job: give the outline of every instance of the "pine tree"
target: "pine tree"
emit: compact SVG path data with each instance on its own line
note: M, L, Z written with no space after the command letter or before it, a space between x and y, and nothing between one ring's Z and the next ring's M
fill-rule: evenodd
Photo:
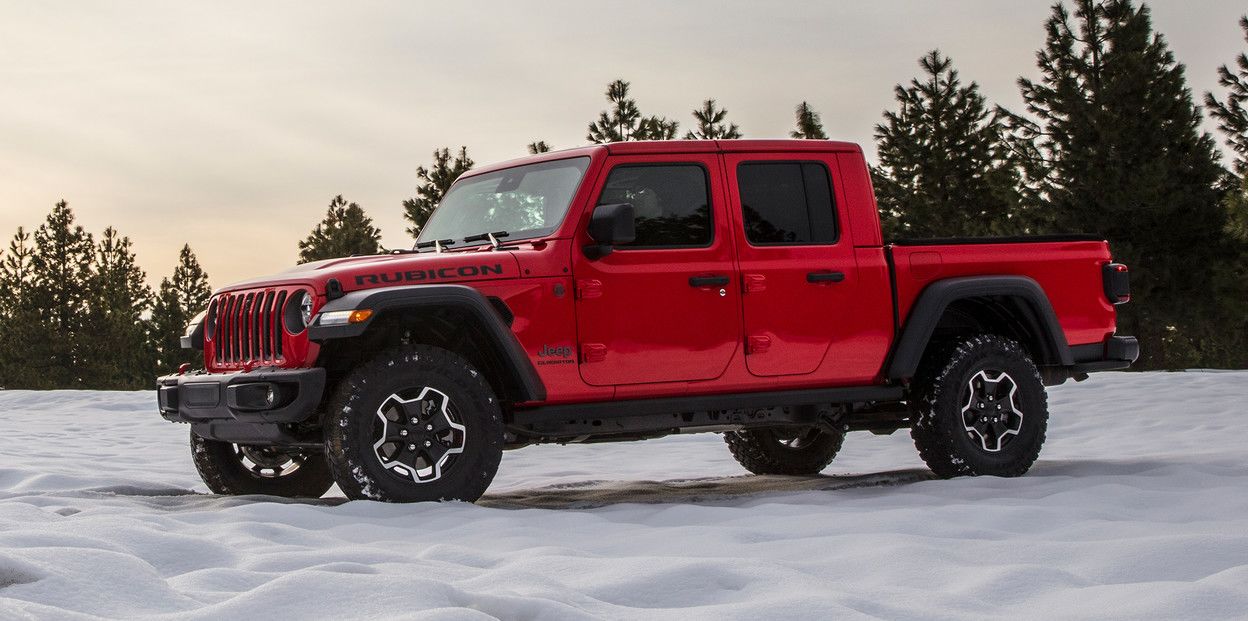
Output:
M417 176L421 183L417 187L415 196L404 201L405 218L413 224L406 231L414 238L418 237L422 228L448 189L460 175L472 168L474 163L467 153L466 147L462 147L453 159L447 147L433 152L434 162L430 168L418 167Z
M381 251L380 240L381 234L360 206L354 202L348 203L340 194L330 201L325 218L316 227L305 240L299 241L299 263L305 263L319 260L357 255L376 254Z
M1224 101L1218 99L1211 93L1205 93L1205 102L1211 115L1218 123L1219 128L1225 135L1226 143L1236 155L1234 169L1240 178L1248 177L1248 53L1241 53L1236 60L1237 71L1233 71L1225 64L1218 69L1219 85L1227 90ZM1239 23L1245 34L1245 41L1248 42L1248 16L1243 16Z
M23 227L19 227L16 233L10 242L7 253L0 251L0 318L7 320L12 318L21 301L28 295L28 289L32 279L31 266L33 250L30 241L30 234L25 231Z
M150 386L154 377L144 314L151 308L152 291L145 283L145 273L137 265L130 238L120 236L114 228L110 227L105 230L97 249L96 268L92 285L87 332L82 336L83 367L90 370L84 374L84 387L99 389L138 389Z
M534 154L545 153L551 151L552 147L544 141L539 140L539 141L532 142L527 145L527 150L529 154Z
M642 116L634 99L629 96L630 83L617 79L609 84L605 95L611 106L609 110L601 112L598 120L589 125L587 140L596 144L634 140L669 140L675 138L678 128L678 122L655 116Z
M679 124L676 120L669 120L662 117L654 116L643 118L639 125L637 136L637 140L672 140L676 138L678 132Z
M737 139L743 137L737 125L724 121L728 111L722 108L718 108L714 99L706 99L703 104L702 108L693 110L692 113L698 124L697 130L687 132L684 138L709 140L722 139Z
M1056 232L1096 232L1110 240L1116 257L1132 267L1133 302L1119 308L1120 331L1140 337L1143 368L1174 367L1211 361L1203 355L1220 338L1217 309L1210 308L1211 274L1221 268L1225 252L1224 217L1215 187L1220 176L1213 139L1199 130L1200 117L1185 80L1183 67L1176 62L1163 37L1152 30L1149 10L1125 0L1078 0L1073 15L1059 3L1046 24L1046 45L1037 55L1041 81L1019 80L1026 106L1038 123L1023 125L1023 139L1035 145L1036 160L1030 163L1044 188L1043 198Z
M82 345L88 317L90 288L93 280L94 246L91 235L75 224L73 213L65 201L60 201L34 235L35 250L31 257L30 302L39 314L39 337L26 345L25 354L33 378L29 388L81 388L84 374Z
M1027 229L1021 210L1022 199L1018 191L1018 168L1003 136L1008 132L1002 112L991 109L976 83L963 84L950 59L935 49L919 60L923 75L895 88L898 110L884 112L885 122L874 126L880 165L872 170L886 237L988 236L1026 233Z
M41 338L41 319L31 299L30 291L33 280L31 235L19 226L0 262L0 388L18 388L36 386L38 378L29 363L28 348L33 341Z
M171 277L162 279L157 296L153 305L149 328L152 349L156 360L157 373L169 373L175 371L183 362L199 366L203 361L200 354L192 350L183 350L180 346L180 339L191 319L206 308L211 294L207 276L189 245L184 245L179 256L179 263Z
M1224 100L1219 100L1211 93L1205 94L1205 103L1225 138L1226 143L1236 156L1232 166L1239 179L1231 183L1225 201L1228 217L1228 232L1241 243L1248 243L1248 53L1241 53L1236 60L1237 71L1233 71L1225 64L1218 69L1219 84L1227 90ZM1248 15L1240 19L1239 24L1245 33L1245 41L1248 41Z
M796 128L789 133L791 137L797 139L815 139L826 140L828 137L824 131L819 113L815 112L806 101L802 101L795 109L796 123Z

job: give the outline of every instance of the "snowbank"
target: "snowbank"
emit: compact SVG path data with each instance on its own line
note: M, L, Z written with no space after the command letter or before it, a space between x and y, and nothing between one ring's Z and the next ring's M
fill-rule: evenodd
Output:
M932 480L903 432L886 438L854 433L824 477L746 477L716 435L683 436L630 444L530 448L508 453L489 495L479 504L395 506L330 498L302 503L255 497L223 498L208 495L191 468L184 427L159 420L151 393L0 392L0 619L174 616L180 618L406 618L521 619L996 618L1243 618L1248 608L1248 480L1244 444L1248 431L1248 373L1107 374L1052 390L1049 441L1035 469L1024 479Z

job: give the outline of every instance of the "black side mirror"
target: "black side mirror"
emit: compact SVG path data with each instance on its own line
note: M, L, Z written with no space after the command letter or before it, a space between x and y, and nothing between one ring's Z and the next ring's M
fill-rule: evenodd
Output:
M596 206L592 214L588 229L589 236L597 243L585 247L586 256L591 259L599 259L611 253L615 245L629 243L635 240L635 222L633 205L625 203L605 204Z

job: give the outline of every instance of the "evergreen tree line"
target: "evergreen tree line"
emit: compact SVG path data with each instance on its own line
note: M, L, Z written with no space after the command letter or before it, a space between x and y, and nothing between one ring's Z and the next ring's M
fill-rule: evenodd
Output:
M146 273L138 267L130 240L109 226L98 241L75 222L72 210L61 200L33 234L20 227L0 254L0 389L136 389L152 387L155 375L175 371L182 362L195 362L195 355L180 349L179 338L192 317L205 308L210 294L207 277L188 245L182 248L178 265L154 293L145 283Z
M871 170L886 238L1093 233L1109 239L1116 259L1132 266L1133 302L1119 308L1120 332L1140 337L1143 357L1137 368L1248 367L1248 70L1248 53L1219 69L1219 90L1196 101L1164 37L1153 30L1149 7L1126 0L1077 0L1055 5L1045 24L1045 45L1036 55L1039 77L1018 79L1025 108L1014 112L989 101L974 81L963 80L950 59L935 49L919 59L919 75L895 88L896 104L875 128L878 162ZM151 386L151 377L196 359L176 341L190 318L205 307L209 293L206 276L188 247L184 247L177 270L154 292L147 288L128 239L107 228L98 244L74 222L72 213L62 201L33 235L20 228L0 257L0 386L11 388L130 388ZM643 113L625 80L614 80L605 91L608 107L587 125L589 143L637 140L741 138L744 134L714 98L693 109L693 128L681 134L678 120ZM298 246L300 262L383 251L380 232L360 206L338 195L331 200L324 218ZM435 149L430 165L417 167L415 194L402 205L414 238L451 184L474 165L466 147ZM821 116L807 100L795 105L792 138L827 139ZM1227 168L1220 165L1216 139L1200 130L1201 112L1209 113L1234 157ZM549 152L553 145L539 139L527 145L529 153ZM1248 42L1248 17L1239 22Z

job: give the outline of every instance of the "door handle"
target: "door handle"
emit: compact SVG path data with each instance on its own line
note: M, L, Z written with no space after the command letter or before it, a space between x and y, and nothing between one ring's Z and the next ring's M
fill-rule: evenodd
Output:
M807 282L813 284L842 282L844 280L845 276L843 272L809 272L806 277Z
M696 276L689 278L689 286L696 288L724 286L730 284L730 278L727 276L714 275L716 276Z

